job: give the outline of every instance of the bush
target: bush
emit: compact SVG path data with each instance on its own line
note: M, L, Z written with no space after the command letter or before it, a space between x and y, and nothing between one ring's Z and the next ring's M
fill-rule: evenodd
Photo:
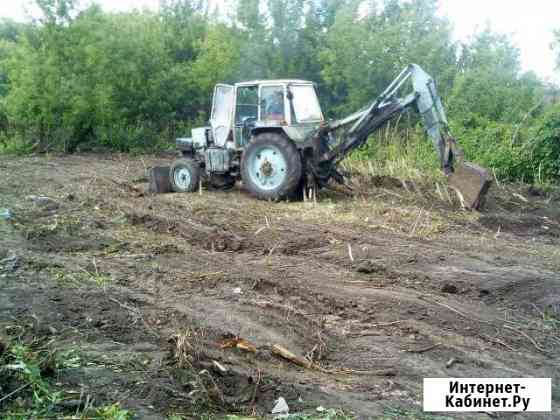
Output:
M536 180L542 182L558 182L560 179L560 103L553 107L541 118L536 126L532 131L532 138L523 146L521 151L523 155L527 156L527 162L535 175Z
M105 147L125 152L169 148L177 126L190 126L193 122L207 119L214 84L226 80L235 69L239 51L231 29L221 24L210 24L186 1L172 2L173 8L165 8L160 14L146 11L117 14L105 13L96 5L78 13L72 9L73 2L69 0L54 0L40 3L45 17L42 23L31 27L9 50L0 48L0 97L0 106L0 128L6 118L16 138L4 151L11 151L17 143L17 150L25 150L27 140L35 146L34 151L72 151Z
M275 0L272 7L263 7L267 0L239 0L237 13L225 18L209 12L209 1L165 0L158 11L107 13L94 5L82 11L75 9L76 0L35 0L43 15L38 21L21 25L0 19L0 152L58 151L97 150L101 148L130 152L171 147L174 137L188 135L189 128L207 123L214 84L256 78L303 78L317 81L325 114L341 118L374 100L406 65L415 61L436 79L453 130L468 159L490 168L502 179L547 182L558 180L558 107L553 105L560 95L556 89L545 85L534 73L522 73L518 49L507 36L485 29L461 46L453 41L451 24L439 14L437 0L389 0L382 7L358 1ZM355 158L374 158L378 162L399 162L399 166L432 170L440 165L415 116L388 129L374 134L373 139Z

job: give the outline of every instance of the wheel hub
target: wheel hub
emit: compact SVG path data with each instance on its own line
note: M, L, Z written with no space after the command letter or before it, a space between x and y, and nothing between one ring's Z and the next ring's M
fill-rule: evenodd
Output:
M279 187L284 181L287 175L287 162L283 155L277 147L270 145L266 145L256 150L252 155L249 162L249 174L253 183L263 190L272 190Z
M265 160L262 164L260 168L261 171L264 176L268 177L272 175L273 171L273 167L271 163L267 160Z
M175 181L175 183L179 186L183 188L187 188L189 186L191 179L190 173L188 169L184 168L180 168L180 169L176 171L174 175Z

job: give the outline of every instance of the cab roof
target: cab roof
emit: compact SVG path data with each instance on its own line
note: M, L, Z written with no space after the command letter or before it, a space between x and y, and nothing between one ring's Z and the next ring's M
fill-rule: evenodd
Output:
M264 84L272 84L270 85L279 84L313 84L313 82L311 81L296 79L266 79L262 80L256 80L240 82L236 83L235 86L248 86Z

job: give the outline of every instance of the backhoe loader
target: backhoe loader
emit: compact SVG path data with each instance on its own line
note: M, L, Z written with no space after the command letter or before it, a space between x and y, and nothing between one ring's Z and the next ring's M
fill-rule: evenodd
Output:
M487 171L471 163L463 162L463 153L450 132L445 112L434 81L420 66L412 64L405 68L375 100L362 109L342 119L326 121L322 113L313 82L301 80L260 80L244 82L233 85L219 84L215 87L209 126L192 129L192 137L176 139L176 145L182 156L171 165L169 176L172 189L177 192L187 192L196 190L203 175L213 186L228 187L240 179L247 190L259 199L274 201L293 197L306 188L327 187L332 180L344 184L344 177L338 166L353 151L365 145L372 134L393 118L412 107L416 109L438 154L443 172L448 178L449 185L457 191L464 208L479 209L492 180ZM398 94L409 80L413 92L400 98Z

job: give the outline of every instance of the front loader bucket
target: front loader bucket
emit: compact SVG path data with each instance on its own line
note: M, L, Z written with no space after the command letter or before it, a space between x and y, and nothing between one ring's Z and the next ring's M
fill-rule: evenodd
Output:
M468 162L457 163L454 168L454 172L448 176L448 184L457 192L462 204L463 208L477 210L483 205L485 196L487 193L492 181L492 178L487 170L475 164Z

